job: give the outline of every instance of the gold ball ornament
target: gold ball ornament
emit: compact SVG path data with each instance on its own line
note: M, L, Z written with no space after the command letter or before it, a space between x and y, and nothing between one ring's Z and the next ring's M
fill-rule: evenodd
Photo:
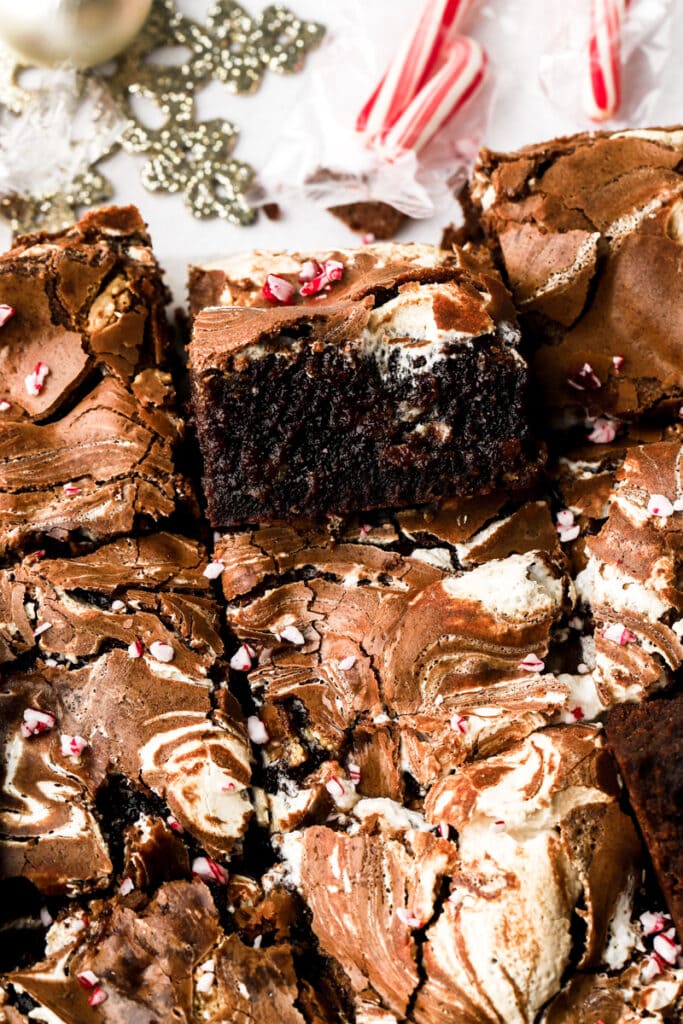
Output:
M16 53L22 61L34 65L53 67L67 65L81 69L91 67L108 60L122 51L137 35L148 17L152 0L0 0L0 41Z

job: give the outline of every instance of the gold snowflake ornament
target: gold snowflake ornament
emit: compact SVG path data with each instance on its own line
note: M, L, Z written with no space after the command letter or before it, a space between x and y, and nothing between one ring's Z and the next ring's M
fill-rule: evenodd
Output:
M321 42L325 29L318 24L301 20L283 5L269 5L255 18L233 0L214 0L204 26L177 11L175 0L154 0L152 11L137 40L110 66L81 73L80 82L93 79L110 94L124 116L124 127L114 147L147 157L140 174L144 185L153 192L183 193L186 205L196 218L221 217L235 224L250 224L257 215L247 199L255 177L254 169L233 157L239 131L233 123L216 119L199 123L195 116L195 94L212 79L220 81L236 94L248 94L258 89L266 72L293 73L302 69L306 54ZM46 223L51 203L59 220L71 219L76 209L111 195L112 188L93 163L57 192L35 196L22 194L0 202L0 214L12 217L24 230ZM31 90L22 88L17 79L23 66L3 53L0 57L0 106L23 118L36 100ZM152 102L165 117L161 128L149 128L130 101L137 96ZM180 46L188 54L170 65L154 57ZM113 151L110 140L97 155L99 160Z

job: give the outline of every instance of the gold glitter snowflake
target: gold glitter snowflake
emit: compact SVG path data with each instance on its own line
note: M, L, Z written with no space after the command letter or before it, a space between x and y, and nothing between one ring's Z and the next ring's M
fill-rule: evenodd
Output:
M196 122L194 96L211 78L220 81L236 94L248 94L258 89L266 72L293 73L302 69L306 54L321 42L324 32L322 25L301 20L283 5L269 5L255 18L233 0L214 0L204 26L177 11L175 0L154 0L152 11L140 35L112 67L83 72L80 79L94 79L107 90L122 111L126 122L117 144L129 152L147 156L140 175L145 186L152 191L184 194L186 205L196 217L221 217L238 224L250 224L256 215L247 198L255 176L253 167L232 158L239 131L231 122L216 120ZM0 212L23 230L71 219L77 208L107 199L114 189L94 164L60 192L37 196L13 196L0 203ZM21 86L18 77L24 66L8 55L0 53L0 106L24 117L36 100L32 91ZM149 129L131 101L138 96L152 102L165 117L161 128ZM159 52L180 47L188 54L171 65L155 59ZM113 151L110 146L99 155L98 160Z

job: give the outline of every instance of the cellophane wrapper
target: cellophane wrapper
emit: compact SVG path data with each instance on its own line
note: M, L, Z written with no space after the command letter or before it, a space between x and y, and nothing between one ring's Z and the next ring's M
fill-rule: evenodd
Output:
M378 83L403 36L414 28L423 4L415 2L413 19L386 17L391 7L384 2L359 3L355 0L344 0L341 22L329 33L320 49L308 59L299 98L279 137L274 138L271 157L261 171L259 201L264 203L302 197L322 207L368 201L384 201L412 218L428 218L452 206L454 192L465 178L480 146L489 116L494 90L494 76L490 63L483 83L456 115L447 122L418 155L408 150L391 159L367 146L362 135L354 131L357 116ZM486 4L473 9L457 30L477 38L477 27Z
M613 117L599 123L589 119L587 112L588 56L591 31L591 0L572 0L559 6L550 23L544 50L539 63L539 76L542 89L560 116L579 127L599 128L603 123L610 128L645 125L655 119L667 65L681 56L675 54L672 46L673 0L628 0L622 20L621 43L621 102Z

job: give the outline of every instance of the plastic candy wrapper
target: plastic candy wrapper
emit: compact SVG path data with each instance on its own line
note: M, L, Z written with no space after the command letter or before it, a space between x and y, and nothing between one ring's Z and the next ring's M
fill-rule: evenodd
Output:
M273 146L271 156L260 175L260 203L279 202L296 195L325 207L379 201L412 218L428 218L452 205L454 190L467 174L480 145L491 104L493 78L486 53L477 40L477 25L486 4L477 0L429 0L415 5L416 16L413 25L387 18L384 4L349 3L345 20L310 61L307 88Z
M647 123L656 107L664 64L673 57L670 44L673 0L574 0L565 7L564 14L555 21L547 50L540 62L541 85L552 104L563 114L586 125L597 127L605 123L613 127Z

